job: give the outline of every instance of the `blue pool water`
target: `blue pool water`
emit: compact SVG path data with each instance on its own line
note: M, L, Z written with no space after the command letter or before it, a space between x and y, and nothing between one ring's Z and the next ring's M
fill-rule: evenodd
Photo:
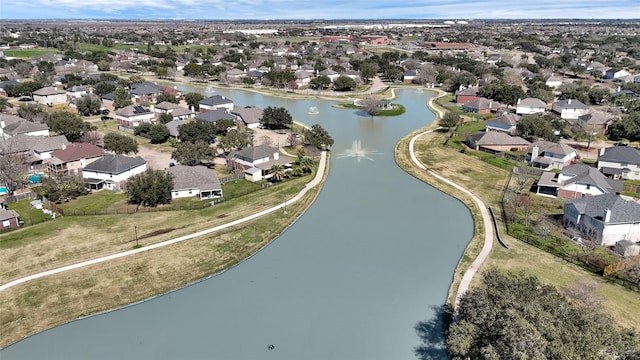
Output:
M8 190L6 186L2 186L1 188L0 186L0 195L4 195L8 193Z
M42 174L33 174L28 177L28 181L31 183L39 183L44 175Z

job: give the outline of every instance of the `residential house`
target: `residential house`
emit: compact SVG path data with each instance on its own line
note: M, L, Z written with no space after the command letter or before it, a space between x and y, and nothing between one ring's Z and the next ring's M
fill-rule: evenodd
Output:
M466 140L465 144L472 149L492 153L496 153L508 151L522 151L527 149L531 143L517 136L511 136L505 132L493 131L485 131L487 132L482 132L469 136Z
M33 122L26 120L15 115L0 113L0 137L6 138L21 134L32 136L50 136L49 127L45 123Z
M151 82L145 82L141 83L132 84L131 87L130 93L135 104L142 104L151 102L155 102L158 95L162 94L162 88L159 86Z
M479 90L479 87L468 87L470 88L463 89L456 91L455 95L456 97L456 102L458 105L462 105L470 101L476 100L480 98L478 94Z
M627 70L614 68L609 68L604 72L603 77L605 79L616 79L624 77L631 75L630 74Z
M536 193L539 195L544 195L556 197L564 199L570 199L607 194L620 194L622 190L623 182L611 179L605 176L595 168L581 163L576 163L564 167L559 173L548 171L543 172L538 181L536 187Z
M172 199L188 197L197 197L201 200L208 199L219 198L223 197L222 186L214 170L203 166L196 166L176 165L168 167L165 171L173 176L173 187L171 191Z
M504 106L498 102L482 97L468 102L462 105L462 111L483 115L481 114L487 114L498 111L500 109L504 108Z
M61 149L51 152L51 158L46 159L44 162L46 164L49 174L63 174L82 175L82 169L87 165L101 158L104 154L104 150L101 148L95 145L87 143L70 143L72 144L66 145Z
M412 83L417 80L418 76L418 74L416 70L407 70L403 72L403 76L402 81L405 83Z
M75 85L66 90L66 95L68 100L76 99L81 97L87 94L87 86Z
M69 143L64 135L52 136L31 135L19 134L10 138L4 139L4 145L0 147L3 155L18 155L23 154L26 158L26 162L32 165L42 164L45 159L51 158L51 154L53 151L61 149Z
M5 230L20 227L22 224L19 218L19 214L13 210L0 209L0 230Z
M224 110L217 109L215 110L211 110L204 112L200 113L194 117L195 119L214 123L219 120L223 119L236 120L236 116L233 115Z
M329 68L327 68L319 73L319 75L328 77L331 81L332 82L334 82L340 75L340 74L333 70Z
M133 157L129 157L119 154L105 154L103 157L86 165L82 171L82 176L91 190L99 190L103 189L114 190L123 190L128 179L147 170L146 161L139 156Z
M525 156L525 161L532 166L548 170L557 169L561 170L565 166L569 165L575 162L578 155L576 150L570 146L565 144L557 143L546 141L537 141L530 145Z
M227 166L237 171L250 172L252 178L260 180L271 176L270 170L273 165L278 164L282 165L288 168L296 159L281 155L277 149L267 145L258 145L260 146L249 147L239 151L232 151L227 157ZM259 175L257 170L251 170L256 168L260 170Z
M295 78L294 82L296 87L308 86L310 83L313 76L313 72L303 71L298 71L294 74Z
M231 111L234 107L233 100L220 95L214 95L204 99L199 102L200 111L221 110L226 111L227 113Z
M346 70L342 75L342 76L346 76L356 81L356 82L361 81L360 74L358 71L352 70Z
M195 117L195 112L189 109L183 107L177 104L165 101L160 103L155 106L153 110L157 118L159 118L161 114L170 114L174 119L182 120L191 118Z
M540 114L545 112L546 108L546 103L538 98L526 98L521 100L519 99L516 105L516 114L522 115L533 114Z
M3 96L7 96L7 93L6 89L11 87L14 86L19 86L23 84L18 81L19 80L12 79L8 79L10 80L0 81L0 95Z
M182 119L174 119L168 123L165 124L165 125L169 131L170 136L178 140L180 139L179 132L179 126L180 126L187 123L186 120Z
M595 112L588 113L584 115L579 116L574 124L574 126L582 129L592 136L595 135L604 135L612 122L611 115L600 111L593 111Z
M252 106L247 107L237 107L232 110L231 114L235 115L244 123L247 128L255 129L259 127L263 114L263 110L260 108Z
M640 204L634 201L626 200L615 194L605 194L601 195L585 197L566 201L564 205L563 222L566 228L578 230L588 240L604 246L613 246L620 240L640 241Z
M619 179L640 180L640 150L627 146L612 146L614 147L601 148L598 155L597 164L598 170L604 174L615 179Z
M502 114L490 119L485 120L486 131L499 131L504 132L510 135L515 135L517 131L516 128L517 124L520 119L520 116L512 113L504 112Z
M227 81L232 82L237 82L242 81L243 78L246 77L247 73L243 71L236 68L229 69L231 70L226 71L226 77Z
M576 120L579 116L587 114L588 110L587 106L578 100L576 99L568 99L566 100L561 100L557 101L552 104L552 111L560 115L561 118L565 120Z
M39 104L43 105L50 106L58 104L65 104L67 101L66 91L58 89L54 87L44 87L33 92L33 101Z
M115 115L117 124L120 126L127 127L127 128L136 127L143 123L155 123L156 121L154 113L151 110L139 105L130 105L123 108L116 110Z
M555 89L559 87L563 84L563 80L561 77L555 76L553 74L546 80L545 85Z

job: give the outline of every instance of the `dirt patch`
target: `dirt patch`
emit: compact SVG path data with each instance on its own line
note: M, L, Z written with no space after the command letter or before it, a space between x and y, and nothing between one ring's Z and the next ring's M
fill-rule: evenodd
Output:
M171 156L171 152L163 152L151 149L147 147L143 146L139 146L138 155L144 159L147 163L147 167L151 169L160 170L166 169L172 161Z
M143 235L138 238L141 239L142 239L151 237L168 233L175 230L175 228L166 228L164 229L159 229L149 233Z

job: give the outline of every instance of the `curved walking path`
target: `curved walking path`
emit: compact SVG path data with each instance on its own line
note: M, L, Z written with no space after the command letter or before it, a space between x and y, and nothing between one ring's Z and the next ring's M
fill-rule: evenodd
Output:
M124 257L181 242L208 234L252 220L275 211L283 210L287 203L293 203L299 200L311 189L321 183L326 167L326 151L322 151L318 170L316 175L298 194L282 203L262 211L228 223L187 235L136 249L110 255L81 262L30 275L17 279L5 284L0 285L0 292L20 284L33 280L55 274Z
M464 275L458 287L455 300L454 309L458 308L460 298L468 289L472 279L490 253L493 245L494 234L491 215L482 200L468 190L448 179L430 170L419 161L415 155L414 150L414 144L416 139L424 135L442 129L438 126L437 128L425 131L412 137L409 143L409 154L412 161L420 168L425 171L430 175L447 184L459 190L470 197L476 204L482 216L485 231L483 248ZM433 100L445 94L441 92L438 96L429 100L429 107L438 113L437 119L442 117L444 112L433 106Z

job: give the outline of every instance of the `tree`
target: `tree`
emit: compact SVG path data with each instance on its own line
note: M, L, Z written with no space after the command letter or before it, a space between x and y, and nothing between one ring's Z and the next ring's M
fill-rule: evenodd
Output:
M30 75L34 68L32 64L26 61L22 60L20 61L14 65L14 69L18 75L19 75L24 78L28 77Z
M321 90L327 89L331 84L331 80L328 76L322 75L319 76L314 78L313 78L310 83L312 87Z
M17 111L17 115L22 118L29 121L34 122L45 122L46 113L43 106L38 104L33 104L29 103L27 104L22 104L18 107Z
M127 181L126 192L129 198L128 202L131 204L141 205L147 207L156 207L163 204L170 204L172 199L171 194L174 184L172 175L164 170L156 170L150 169L145 172L134 176Z
M473 85L477 83L477 78L472 73L466 72L457 73L449 79L450 84L449 87L449 91L453 92L458 91L462 87L468 87ZM442 81L437 81L440 82Z
M370 79L374 78L377 74L379 67L377 63L368 61L367 62L363 62L360 66L360 73L362 77L365 82L369 82Z
M4 112L7 108L13 108L14 105L10 102L9 101L7 97L1 96L0 97L0 112Z
M611 358L631 359L640 357L638 334L631 330L618 328L610 318L594 309L588 309L567 300L556 288L542 283L536 278L523 275L503 274L495 270L489 270L485 274L481 285L465 293L460 300L457 319L445 332L445 341L451 360L476 359L597 359L610 358L605 354L612 354Z
M125 107L133 104L130 93L124 88L123 87L119 87L114 91L113 96L113 105L116 109L123 108Z
M302 158L299 163L300 167L305 174L307 173L311 173L313 170L313 166L314 162L310 157L306 157L306 156Z
M79 142L84 133L91 130L91 125L83 121L79 115L66 111L56 111L48 114L46 118L46 123L49 127L50 130L60 135L64 135L69 142Z
M379 98L374 96L366 96L361 102L362 107L364 111L368 113L369 115L373 116L377 115L382 107L382 99Z
M202 94L194 92L191 92L184 95L184 99L188 106L195 111L199 111L199 102L205 98Z
M265 74L265 78L271 81L273 86L281 88L295 80L295 74L288 70L271 70Z
M234 149L239 150L243 149L247 147L252 144L252 138L250 132L241 132L237 129L233 129L229 131L228 130L227 134L218 138L218 147L223 150L223 152L227 153Z
M510 85L505 83L501 81L495 81L490 83L483 86L479 91L479 95L486 98L492 99L505 104L511 105L515 105L519 99L525 98L525 93L519 85Z
M88 143L93 145L100 146L103 144L103 136L100 132L93 130L92 131L88 131L84 133L80 139L80 142L84 143Z
M27 170L27 155L23 153L13 153L11 143L11 141L3 141L0 158L0 181L7 189L9 195L12 196L17 189L23 188L26 184L25 174Z
M282 164L273 164L270 169L271 177L270 179L275 182L280 182L285 176L285 170Z
M94 93L100 97L115 91L117 87L113 84L109 82L100 82L94 86Z
M104 148L109 151L119 154L138 153L138 145L134 138L124 135L116 133L108 133L103 137Z
M157 124L153 124L149 129L148 133L151 144L160 144L164 143L169 139L170 135L169 129L163 124L159 123Z
M334 90L337 91L351 91L355 89L357 85L354 79L351 78L343 75L339 77L334 81Z
M449 111L445 113L445 115L439 120L439 125L448 129L450 129L456 126L460 123L461 119L460 115L454 112L450 111Z
M264 109L262 118L260 122L265 128L270 129L278 129L289 128L293 122L292 116L285 107L272 107L270 106Z
M99 114L101 105L100 100L93 97L89 95L83 95L82 97L76 100L76 106L79 113L84 116L87 116Z
M156 101L157 103L166 102L164 101L172 103L177 104L179 103L179 99L175 96L171 94L164 92L163 92L156 97Z
M160 124L166 124L172 121L173 121L173 116L170 114L166 113L162 113L159 118L158 120Z
M41 188L46 198L50 200L58 202L76 198L87 194L86 185L82 177L69 174L60 174L52 176L46 177L41 181Z
M194 143L198 141L203 141L207 143L212 143L215 139L216 129L214 123L209 122L202 120L195 120L178 126L178 131L182 142L190 142Z
M640 112L635 112L614 121L611 125L608 130L608 135L611 140L616 140L627 139L633 141L640 138Z
M216 155L215 149L213 148L207 143L203 141L198 141L194 143L186 142L177 143L171 157L179 163L183 165L191 166L212 164L214 162Z
M320 149L325 148L329 148L333 145L334 141L327 131L319 124L313 124L310 129L304 129L304 143L314 146Z
M523 115L516 127L519 133L525 138L532 140L537 138L541 138L550 141L557 141L558 139L557 135L555 135L555 131L560 129L553 129L560 124L555 124L551 116L535 114L530 115Z

